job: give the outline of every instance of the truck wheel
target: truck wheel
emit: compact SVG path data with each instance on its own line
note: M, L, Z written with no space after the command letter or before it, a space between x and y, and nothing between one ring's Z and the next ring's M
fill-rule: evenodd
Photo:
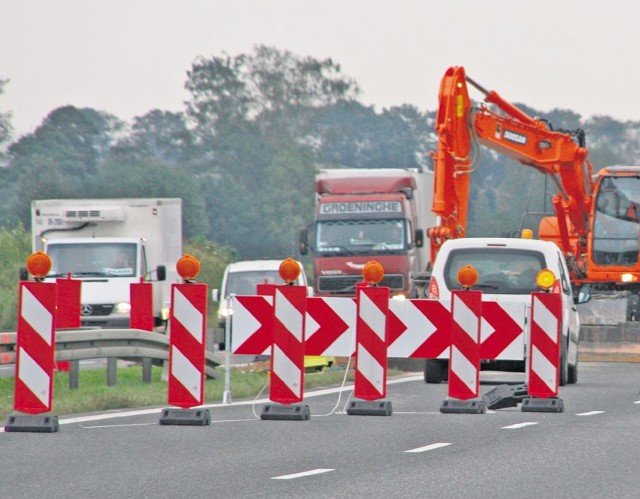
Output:
M434 384L439 384L444 381L448 381L448 361L440 359L426 359L425 363L424 376L425 383Z

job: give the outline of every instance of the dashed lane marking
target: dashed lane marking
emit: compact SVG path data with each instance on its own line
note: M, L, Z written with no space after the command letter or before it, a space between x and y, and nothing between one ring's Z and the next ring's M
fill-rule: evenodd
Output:
M517 429L522 428L527 426L536 425L539 423L537 422L522 422L524 423L519 423L503 427L501 428L504 429Z
M331 469L319 468L321 469L316 469L302 472L274 477L271 479L278 480L286 480L299 478L335 471L335 469Z
M429 445L404 451L406 453L418 453L425 452L433 450L451 445L451 443L435 443Z

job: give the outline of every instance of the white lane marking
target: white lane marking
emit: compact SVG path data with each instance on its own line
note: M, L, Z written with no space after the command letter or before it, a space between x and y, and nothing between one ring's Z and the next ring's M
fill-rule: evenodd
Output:
M406 453L419 453L428 451L444 447L451 445L451 443L435 443L429 445L404 451Z
M640 404L640 399L639 401L635 401L634 404Z
M96 429L107 428L124 427L145 426L155 425L158 423L134 423L130 424L110 425L101 425L87 426L83 426L84 429Z
M588 412L575 414L577 415L575 416L588 416L600 414L604 413L606 411L597 410L596 410Z
M517 429L532 425L536 425L539 423L537 422L526 422L522 423L514 424L513 425L502 427L502 429Z
M335 469L329 469L319 468L321 469L316 469L298 473L273 477L271 479L278 480L286 480L304 477L309 476L335 471Z

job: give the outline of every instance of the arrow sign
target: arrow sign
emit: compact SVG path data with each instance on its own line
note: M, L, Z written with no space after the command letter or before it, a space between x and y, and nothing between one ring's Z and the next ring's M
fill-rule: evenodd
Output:
M451 319L450 311L440 301L434 300L417 299L419 300L390 300L389 307L388 327L389 343L388 356L400 358L435 358L442 354L449 346L449 330Z
M270 355L271 347L273 340L273 322L274 318L273 307L273 296L268 296L258 295L254 296L236 296L232 298L233 316L231 333L231 352L237 354L262 355Z
M305 351L307 355L342 356L350 356L354 354L355 348L356 302L353 298L323 298L316 297L307 299L307 310L305 334Z

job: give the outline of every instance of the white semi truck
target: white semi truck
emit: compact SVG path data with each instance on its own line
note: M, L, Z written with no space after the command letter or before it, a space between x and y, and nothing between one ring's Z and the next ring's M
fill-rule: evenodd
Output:
M81 280L82 325L109 328L128 328L130 313L130 284L145 281L153 282L153 313L157 327L165 323L169 312L171 283L177 281L176 262L182 255L182 200L178 198L130 198L126 199L78 199L34 200L31 205L32 237L33 251L44 251L52 259L52 268L45 280L69 277Z

